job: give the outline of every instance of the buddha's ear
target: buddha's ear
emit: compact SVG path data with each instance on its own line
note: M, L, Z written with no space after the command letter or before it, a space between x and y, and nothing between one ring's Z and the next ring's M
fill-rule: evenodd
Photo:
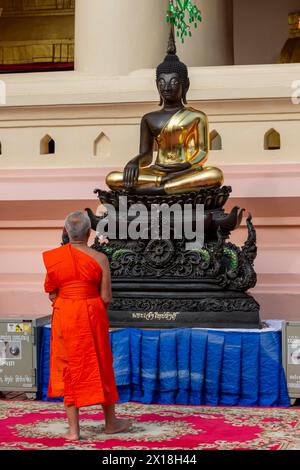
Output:
M184 104L187 104L187 97L186 99L187 93L188 91L190 86L190 82L189 78L187 78L183 87L183 93L182 100Z
M184 88L185 90L186 95L190 87L190 80L188 77L185 82Z
M161 95L160 94L159 86L158 84L158 80L156 80L156 84L158 92L159 92L160 98L159 106L162 106L163 104L163 99Z

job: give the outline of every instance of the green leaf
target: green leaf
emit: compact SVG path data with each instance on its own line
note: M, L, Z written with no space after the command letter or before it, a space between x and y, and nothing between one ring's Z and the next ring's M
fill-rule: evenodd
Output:
M202 18L200 10L194 2L196 0L169 0L168 5L167 13L166 22L175 26L176 32L177 37L181 37L181 42L184 43L184 37L188 35L191 37L192 35L189 24L194 23L194 27L197 28L198 26L197 22L201 22Z
M181 0L177 0L177 2L181 10L183 10L183 6L182 5Z

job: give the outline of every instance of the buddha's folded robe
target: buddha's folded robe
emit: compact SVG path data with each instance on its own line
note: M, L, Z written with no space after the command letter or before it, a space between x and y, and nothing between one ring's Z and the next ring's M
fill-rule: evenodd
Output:
M208 126L207 118L205 114L190 107L183 108L176 112L167 122L160 133L155 139L158 147L158 153L156 161L156 165L165 165L177 163L184 163L189 162L193 165L198 166L204 164L208 157L207 150L207 146L208 136L206 135Z
M48 294L57 290L58 294L53 304L51 340L50 377L48 393L49 397L64 396L65 404L80 407L98 404L110 405L116 402L118 398L113 369L113 360L109 340L109 324L104 304L100 296L100 289L102 274L102 269L95 259L83 252L68 244L61 247L42 253L47 272L45 283L45 290Z

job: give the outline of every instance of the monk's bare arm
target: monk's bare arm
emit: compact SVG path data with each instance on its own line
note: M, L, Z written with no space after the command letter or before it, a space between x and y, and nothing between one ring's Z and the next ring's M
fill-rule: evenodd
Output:
M106 308L110 305L112 298L111 278L110 269L108 258L104 254L100 253L98 253L98 260L100 265L101 265L103 273L102 275L102 279L100 289L100 294L104 304Z

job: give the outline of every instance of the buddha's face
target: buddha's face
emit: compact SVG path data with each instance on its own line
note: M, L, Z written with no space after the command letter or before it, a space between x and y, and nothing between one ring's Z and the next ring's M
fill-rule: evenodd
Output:
M183 96L183 86L178 74L176 73L170 73L166 74L159 74L157 81L157 87L160 95L162 99L165 103L180 102Z

